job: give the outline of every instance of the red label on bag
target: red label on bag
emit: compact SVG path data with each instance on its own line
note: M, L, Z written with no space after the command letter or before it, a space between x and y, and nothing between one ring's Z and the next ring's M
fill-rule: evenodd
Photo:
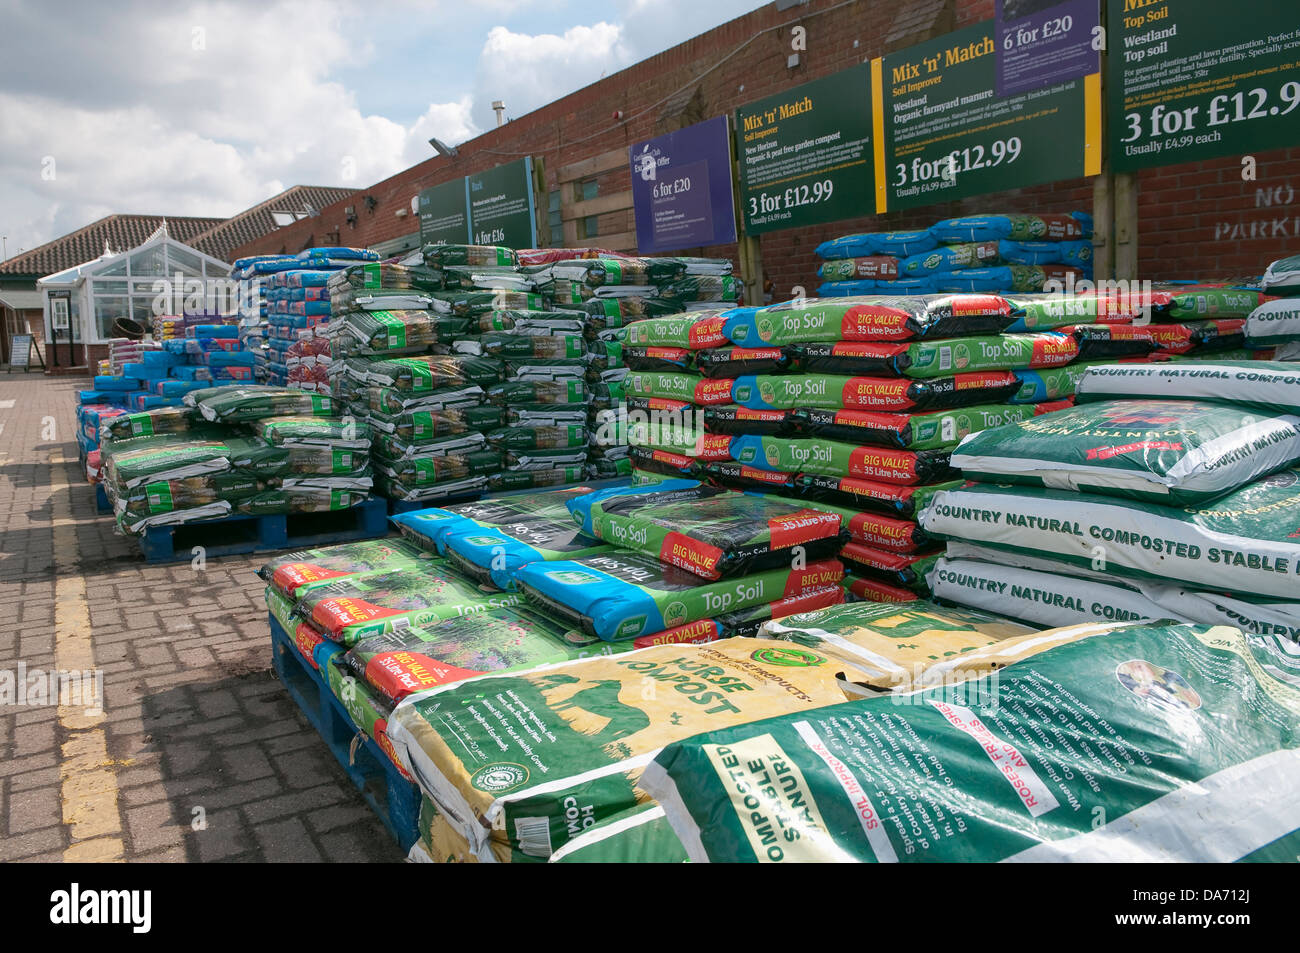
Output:
M703 405L729 403L731 398L733 379L719 378L721 379L706 379L701 381L696 385L694 393L695 402Z
M841 338L850 341L877 340L890 340L910 337L912 332L907 328L907 323L911 316L908 312L896 308L879 305L857 305L848 309L841 320Z
M326 633L337 636L343 628L356 623L401 614L401 610L391 609L372 604L361 599L343 598L324 599L312 609L311 620Z
M286 595L293 596L297 589L305 584L331 578L350 575L352 573L324 569L309 563L295 563L279 567L273 573L271 582L274 587Z
M916 471L916 457L914 452L886 448L858 447L851 454L848 469L851 476L904 484L915 483L918 479Z
M715 580L721 577L717 569L717 564L724 554L720 548L673 531L666 535L662 544L659 556L662 561L686 570L707 579Z
M881 582L864 578L854 578L849 583L849 591L865 601L890 603L917 601L917 594L906 589Z
M859 513L850 518L848 527L854 541L877 546L897 552L907 553L915 550L919 545L916 541L918 526L915 522L900 520L881 515L866 513Z
M783 594L783 598L804 594L812 590L837 585L844 577L844 566L838 559L829 559L809 564L804 569L793 571L787 579Z
M399 701L408 694L472 677L485 673L444 664L419 653L404 650L376 655L366 663L365 680L387 698L395 702Z
M1086 454L1087 459L1104 460L1140 450L1181 451L1185 448L1183 444L1166 441L1143 441L1120 446L1089 449Z
M804 509L794 513L776 517L768 520L771 550L783 549L804 543L833 537L840 532L841 518L839 514L809 509Z

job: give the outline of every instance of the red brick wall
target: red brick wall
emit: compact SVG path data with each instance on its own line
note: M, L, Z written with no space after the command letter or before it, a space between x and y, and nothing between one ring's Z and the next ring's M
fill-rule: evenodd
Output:
M313 244L334 243L365 246L413 232L419 225L415 216L395 217L421 189L530 154L544 157L552 189L557 168L665 132L658 102L683 88L701 87L706 117L731 112L738 106L881 55L895 8L890 4L860 2L817 15L835 5L836 0L812 0L807 7L778 12L772 3L460 145L457 159L435 157L322 210L321 216L286 227L236 250L235 256L296 251ZM1242 182L1240 159L1235 157L1144 172L1139 177L1140 277L1154 279L1259 274L1267 263L1300 243L1300 142L1296 147L1259 154L1257 182ZM929 206L925 208L764 235L761 239L764 268L782 297L795 285L815 288L817 260L812 251L822 240L854 231L918 228L950 216L996 211L1092 211L1092 181L1073 180ZM719 66L718 62L761 30L797 19L807 28L807 49L795 71L785 66L791 43L788 28L763 34ZM957 27L991 19L994 0L957 0ZM598 225L603 235L633 230L631 211L603 214ZM602 175L599 184L600 194L628 189L630 177L625 169ZM735 256L735 245L683 252ZM348 226L342 209L355 204L359 221ZM365 193L379 202L372 211L365 210ZM618 124L611 117L618 109L628 118Z

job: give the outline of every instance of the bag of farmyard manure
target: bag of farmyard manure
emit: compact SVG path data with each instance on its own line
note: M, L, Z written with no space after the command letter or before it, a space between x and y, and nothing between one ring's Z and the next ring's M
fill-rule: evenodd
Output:
M1021 486L978 484L951 489L935 495L918 518L923 528L934 537L972 542L1023 555L1050 557L1089 569L1102 562L1106 571L1125 576L1185 584L1194 588L1256 596L1295 597L1300 571L1300 540L1294 529L1300 522L1300 470L1283 470L1211 502L1194 506L1174 507L1099 495Z
M838 692L828 658L816 652L750 639L733 639L701 646L661 645L622 655L555 664L513 675L486 676L428 692L399 705L389 722L389 734L400 759L421 782L422 789L469 839L480 860L507 860L512 849L544 859L581 832L588 817L594 824L647 801L636 785L642 768L664 745L714 727L732 726L777 714L808 711L837 700ZM516 717L537 729L525 736L513 729ZM658 691L644 690L656 682Z
M1233 405L1185 400L1125 400L1090 403L975 434L965 439L952 455L952 464L971 480L1024 484L1107 494L1178 505L1209 501L1300 461L1300 416L1259 412L1252 415Z
M169 435L161 438L152 438L130 448L111 452L104 465L105 483L123 490L133 489L146 483L180 479L230 470L230 449L225 442L218 440L194 441L184 439L183 435Z
M612 641L639 637L736 609L747 608L838 583L844 572L838 560L828 559L794 568L790 565L731 578L712 581L643 553L614 550L577 559L530 563L520 567L515 576L519 588L530 601L588 633Z
M1300 367L1288 362L1207 360L1172 364L1095 364L1088 367L1074 390L1079 404L1120 399L1196 400L1226 402L1278 413L1300 415Z
M1277 792L1289 790L1300 765L1296 750L1300 717L1300 692L1267 674L1237 629L1186 625L1098 626L1096 634L1060 645L983 678L899 697L871 698L698 735L667 746L641 776L641 787L661 804L693 861L934 861L1211 862L1293 860L1297 818ZM777 770L789 780L776 786L765 782Z

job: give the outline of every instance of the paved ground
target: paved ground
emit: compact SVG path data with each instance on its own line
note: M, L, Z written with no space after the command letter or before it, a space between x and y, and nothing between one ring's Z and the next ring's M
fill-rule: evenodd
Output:
M290 860L397 861L401 853L271 672L269 635L256 556L209 559L202 570L185 563L150 567L131 540L114 535L110 518L95 514L93 491L81 471L75 439L75 391L86 386L84 379L57 379L35 374L0 374L0 860L267 861ZM33 698L34 672L102 670L104 712L88 715L82 706L59 707ZM27 704L15 704L20 665L29 682Z

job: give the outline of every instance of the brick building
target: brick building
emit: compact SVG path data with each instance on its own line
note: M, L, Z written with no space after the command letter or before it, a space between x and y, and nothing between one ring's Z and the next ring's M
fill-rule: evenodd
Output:
M549 245L587 245L633 251L635 244L626 148L636 142L723 113L755 100L956 29L994 18L995 0L915 0L904 5L812 0L805 5L769 4L459 145L457 157L436 156L320 210L321 214L240 246L234 254L294 252L314 244L369 246L391 253L415 246L418 223L410 204L420 190L530 154L542 161L553 221L561 226ZM1255 274L1300 240L1300 129L1296 146L1257 154L1257 180L1242 182L1240 158L1230 157L1138 173L1138 276L1149 280ZM837 223L765 234L760 238L764 270L781 298L795 285L813 286L818 262L812 250L824 239L853 231L922 228L941 218L981 212L1093 210L1095 179L1075 179L878 216L869 214ZM797 67L787 67L793 24L806 28L806 48ZM736 245L682 252L735 258Z

